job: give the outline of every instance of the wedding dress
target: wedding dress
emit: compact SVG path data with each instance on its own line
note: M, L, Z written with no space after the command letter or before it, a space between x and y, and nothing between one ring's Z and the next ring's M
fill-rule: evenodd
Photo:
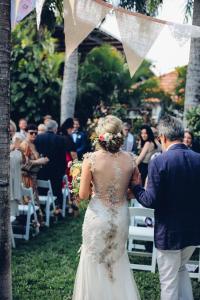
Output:
M88 154L84 157L90 163L93 183L94 187L94 194L89 204L86 212L82 230L82 236L83 240L81 248L81 254L74 289L73 300L139 300L140 298L137 287L130 269L128 256L126 250L126 243L128 235L129 216L126 196L128 185L132 175L135 163L131 154L123 151L114 154L101 150Z

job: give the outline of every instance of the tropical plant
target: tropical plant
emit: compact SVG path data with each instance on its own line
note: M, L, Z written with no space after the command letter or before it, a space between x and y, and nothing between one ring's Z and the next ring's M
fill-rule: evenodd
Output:
M175 99L177 106L178 106L182 109L183 109L185 100L185 87L186 81L187 67L185 66L181 67L177 67L176 70L178 75L176 84L175 93Z
M189 61L187 73L185 101L184 114L186 118L187 112L188 110L199 105L200 105L200 83L199 79L200 73L200 62L199 58L200 54L200 38L194 38L196 39L192 39L191 44ZM189 1L193 3L193 24L197 26L200 26L200 2L199 0Z
M191 108L191 109L187 111L187 115L186 115L188 127L190 128L196 137L200 138L200 107L195 107Z
M124 109L126 105L131 106L134 101L138 106L141 102L133 96L134 92L131 86L136 82L138 82L148 78L154 75L150 70L151 63L145 61L138 70L133 78L130 77L129 71L124 59L123 55L114 48L106 44L99 47L94 48L86 57L84 62L80 65L79 70L78 91L78 95L75 114L85 123L87 119L96 116L100 116L105 114L103 105L108 110L118 111L124 115ZM119 102L122 106L119 109Z
M39 121L44 114L52 114L57 119L59 119L60 95L61 92L62 76L61 68L64 61L64 53L59 53L55 52L55 42L50 33L46 28L43 32L43 36L38 40L37 34L35 26L34 16L30 16L24 21L19 24L12 35L12 43L11 76L11 99L12 105L11 110L13 119L17 119L22 116L34 121Z
M0 110L1 114L0 123L0 193L0 299L5 300L12 300L11 275L11 261L10 238L10 212L9 205L10 207L9 192L9 129L8 131L10 118L9 114L10 102L10 32L10 0L6 0L0 2L0 67Z

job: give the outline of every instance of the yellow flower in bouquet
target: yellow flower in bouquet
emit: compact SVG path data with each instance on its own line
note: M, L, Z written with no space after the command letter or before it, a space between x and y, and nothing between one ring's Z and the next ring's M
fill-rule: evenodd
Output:
M77 160L74 160L70 169L70 174L72 177L72 191L74 195L74 196L78 196L80 187L80 183L82 167L82 162Z
M78 167L74 167L74 168L70 170L70 174L73 178L77 178L76 177L81 175L81 169Z

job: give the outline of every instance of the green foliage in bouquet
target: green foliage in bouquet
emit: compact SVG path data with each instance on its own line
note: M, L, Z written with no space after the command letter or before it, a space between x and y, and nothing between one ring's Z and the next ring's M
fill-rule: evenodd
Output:
M74 160L70 169L70 174L72 177L72 192L76 198L77 196L78 198L80 186L81 173L82 167L82 161Z
M85 199L81 201L80 202L79 196L80 184L82 168L82 161L74 160L70 169L70 174L72 177L72 193L74 198L77 199L79 210L84 211L87 207L89 200L90 199Z

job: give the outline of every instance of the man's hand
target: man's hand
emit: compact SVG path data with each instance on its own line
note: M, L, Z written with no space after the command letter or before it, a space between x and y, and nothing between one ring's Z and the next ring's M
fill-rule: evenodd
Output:
M143 184L142 183L141 179L141 175L138 168L136 167L134 170L131 182L132 186L139 185Z

